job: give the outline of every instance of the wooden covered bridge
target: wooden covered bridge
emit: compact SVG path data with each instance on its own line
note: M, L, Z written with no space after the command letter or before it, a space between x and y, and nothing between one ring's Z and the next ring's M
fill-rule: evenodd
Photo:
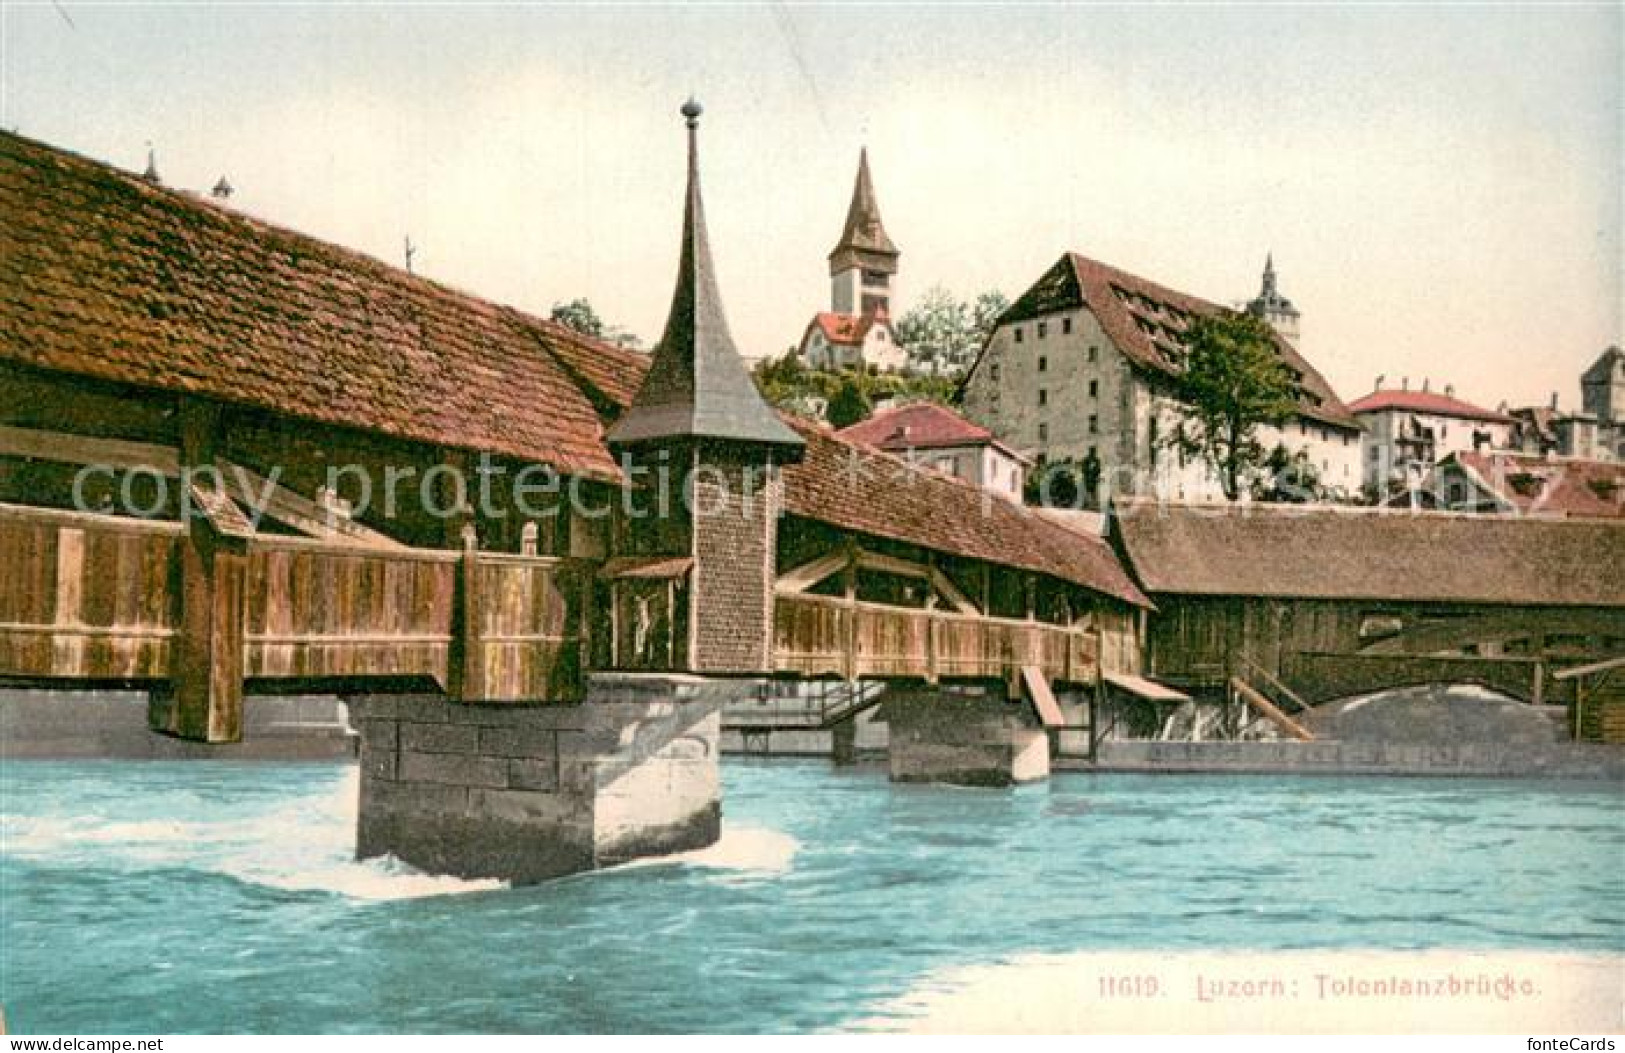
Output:
M410 730L418 725L507 722L494 712L568 711L590 724L618 705L642 705L639 728L673 699L705 696L684 673L718 684L767 675L996 686L1005 722L1004 687L1096 682L1105 668L1135 669L1144 597L1105 544L999 498L774 412L759 399L726 328L706 238L691 111L689 181L678 279L665 335L650 359L211 202L6 132L0 139L0 525L0 685L133 685L151 690L154 729L212 743L239 738L245 694L318 690L395 700L362 710L369 778L401 804L407 768L444 770L413 756L467 737ZM492 793L542 793L517 776L516 757L499 780L446 776L466 821ZM608 844L601 835L569 869L678 842ZM566 724L553 720L552 789L563 793ZM499 869L428 852L417 854L438 869ZM404 839L400 822L378 836Z

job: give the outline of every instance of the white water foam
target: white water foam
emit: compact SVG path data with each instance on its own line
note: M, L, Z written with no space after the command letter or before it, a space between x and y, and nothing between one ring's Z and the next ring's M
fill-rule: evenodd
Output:
M0 851L18 858L51 863L73 863L90 866L181 867L225 875L248 884L292 892L325 892L360 900L385 901L490 891L507 887L506 881L472 880L426 874L390 857L357 862L352 856L360 774L352 768L329 792L298 798L267 811L226 819L193 820L36 816L0 816Z
M389 901L492 891L509 887L508 882L426 874L392 857L356 861L353 856L360 773L352 767L329 791L300 797L264 811L226 819L196 820L109 817L0 816L0 852L20 858L44 862L143 868L174 866L221 874L249 884L290 892L325 892L365 901ZM725 872L722 876L752 879L789 872L800 845L794 837L773 829L725 824L718 842L706 848L633 862L621 868L680 865ZM161 801L148 801L145 806L162 808Z
M715 844L700 849L634 861L619 869L643 867L679 865L740 872L751 876L778 875L789 872L800 846L799 841L791 835L772 829L745 825L733 826L724 823L720 838Z

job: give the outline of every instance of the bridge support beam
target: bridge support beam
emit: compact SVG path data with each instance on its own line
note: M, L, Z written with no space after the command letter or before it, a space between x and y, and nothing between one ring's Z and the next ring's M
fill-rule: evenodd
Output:
M723 703L745 689L727 682L674 675L603 674L593 677L584 703L469 705L436 696L352 698L353 719L361 730L361 787L357 840L358 858L392 855L426 872L529 883L633 860L706 847L720 836L719 717Z
M889 725L888 750L891 780L898 782L933 782L980 786L1002 786L1048 778L1050 767L1049 740L1026 703L1008 701L1001 687L970 685L909 686L895 686L888 691L881 716Z

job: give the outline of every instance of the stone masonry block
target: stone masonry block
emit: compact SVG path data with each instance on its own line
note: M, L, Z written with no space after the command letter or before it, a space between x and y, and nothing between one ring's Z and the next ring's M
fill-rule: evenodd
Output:
M433 783L466 787L504 788L508 785L507 764L504 759L454 754L442 754L401 751L397 776L403 782Z
M425 753L448 753L467 754L476 752L479 742L478 729L474 727L446 724L424 724L404 722L400 725L400 748L405 751Z
M559 767L552 759L513 758L508 761L508 783L513 789L555 792L560 788Z
M550 728L499 728L481 727L479 731L479 754L490 756L529 758L544 758L550 763L555 759L558 732Z

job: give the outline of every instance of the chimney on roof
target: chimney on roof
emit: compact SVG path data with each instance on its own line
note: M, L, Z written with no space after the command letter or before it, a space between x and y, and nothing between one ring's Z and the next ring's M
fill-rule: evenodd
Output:
M1555 411L1558 409L1559 399L1559 394L1555 391L1551 393L1550 402L1550 406L1551 410Z
M141 177L150 183L157 184L162 181L156 166L155 151L152 144L147 142L148 154L146 168Z
M1447 383L1444 388L1444 393L1446 397L1454 397L1455 393L1454 385Z
M1386 378L1386 374L1378 374L1374 383L1374 390L1381 391Z
M1430 391L1430 378L1424 378L1422 385L1422 392L1426 393Z
M229 199L234 192L234 189L224 174L223 174L211 190L211 195L215 200L223 202Z
M1407 376L1402 378L1402 391L1409 391L1409 377Z

